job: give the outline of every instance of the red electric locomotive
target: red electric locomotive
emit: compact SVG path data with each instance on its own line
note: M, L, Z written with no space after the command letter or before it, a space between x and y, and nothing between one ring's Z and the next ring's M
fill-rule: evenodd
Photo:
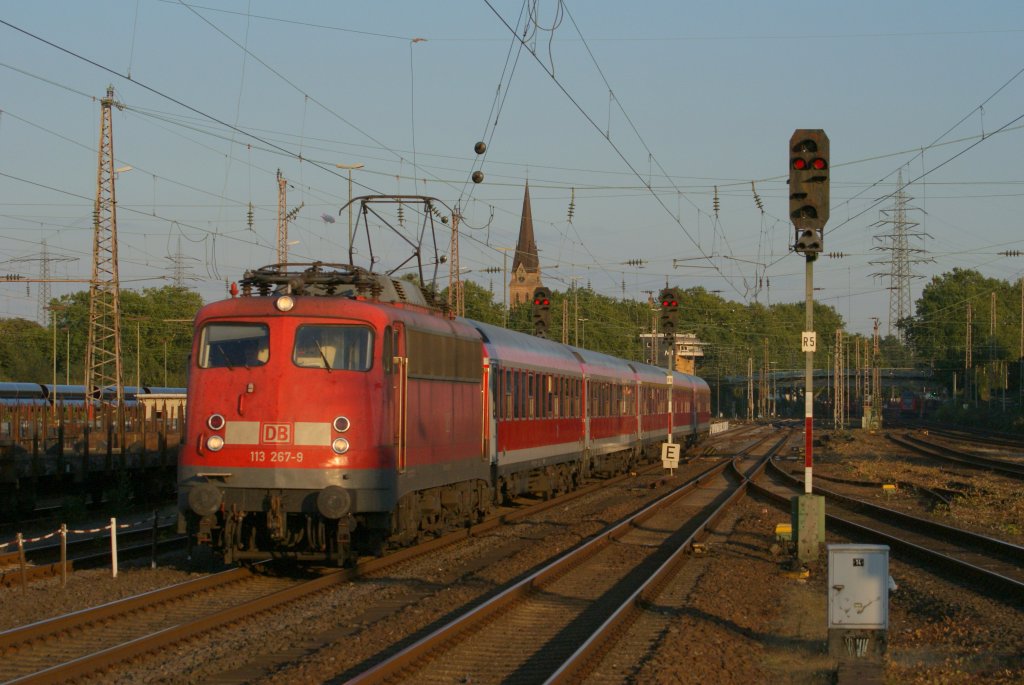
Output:
M227 560L280 557L342 564L358 552L377 552L386 541L405 543L480 519L501 499L568 490L593 473L621 470L671 433L676 442L692 441L709 431L711 393L702 379L674 372L669 383L665 370L442 314L415 285L346 265L269 266L246 275L241 296L206 306L197 316L188 390L189 422L179 464L180 529L194 541L209 544Z

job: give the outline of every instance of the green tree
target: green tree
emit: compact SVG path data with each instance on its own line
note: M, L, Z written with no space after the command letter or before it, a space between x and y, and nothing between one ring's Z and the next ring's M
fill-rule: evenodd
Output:
M142 386L163 386L180 387L185 385L188 360L192 339L192 322L202 303L201 295L184 288L166 286L159 288L149 288L142 291L122 290L120 294L121 315L122 381L126 386L134 386L138 377ZM70 368L68 374L73 385L84 383L84 357L88 339L89 291L80 291L62 297L52 303L59 338L66 336L64 348L58 345L58 368L67 368L68 358L66 348L70 345ZM63 382L64 376L58 372L59 382Z
M971 306L971 348L972 366L983 366L990 362L1016 360L1018 352L1020 315L1018 286L1009 282L985 277L975 270L955 268L952 272L933 277L923 290L916 304L916 314L906 325L908 340L917 356L932 366L947 385L951 387L953 375L962 372L966 365L967 339L967 308ZM996 308L993 312L993 293Z
M50 383L52 378L52 335L49 330L32 321L20 318L0 320L0 380L21 382Z
M466 318L498 326L503 324L504 316L502 305L494 302L493 293L472 281L463 281L463 293ZM447 289L444 294L445 299L447 295Z

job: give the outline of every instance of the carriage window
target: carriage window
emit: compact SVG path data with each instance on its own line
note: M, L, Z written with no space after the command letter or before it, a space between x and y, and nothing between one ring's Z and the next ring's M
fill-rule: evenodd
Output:
M269 357L269 331L267 326L262 324L211 323L203 328L200 345L198 363L201 368L227 368L260 366L266 363Z
M372 356L373 336L369 327L348 325L303 325L296 330L293 358L294 363L299 367L335 370L366 371L372 367Z
M522 385L522 372L514 369L512 377L512 405L513 407L512 418L517 419L522 417L522 398L523 394Z
M512 371L507 369L504 371L504 384L503 389L504 395L501 399L503 406L502 418L508 419L512 417L512 390L513 386L512 381Z
M528 401L528 406L526 416L528 418L534 418L535 414L536 401L535 374L531 372L528 375L528 389L527 393Z

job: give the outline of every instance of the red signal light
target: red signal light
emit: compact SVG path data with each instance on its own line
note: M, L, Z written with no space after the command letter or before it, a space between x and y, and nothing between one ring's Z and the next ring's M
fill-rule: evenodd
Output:
M808 165L806 160L802 158L794 158L792 161L792 168L799 171L806 169Z
M816 158L811 162L811 166L816 170L823 170L827 168L827 163L824 159L820 158Z

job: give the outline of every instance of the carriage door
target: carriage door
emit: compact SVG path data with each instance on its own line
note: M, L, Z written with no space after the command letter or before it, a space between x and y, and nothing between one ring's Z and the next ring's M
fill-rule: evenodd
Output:
M695 385L691 390L691 436L696 436L698 429L698 420L699 416L698 409L698 402L699 396Z
M483 363L483 372L481 384L482 405L482 427L481 460L490 462L490 454L496 454L496 425L497 409L495 403L495 398L500 396L496 388L498 383L497 379L501 379L501 369L496 369L492 379L490 360L485 356Z
M583 421L582 449L589 450L591 445L591 416L594 408L590 406L589 398L590 388L590 378L584 374L583 378L580 382L579 399L579 404Z
M406 355L406 344L404 324L400 322L394 322L390 337L385 333L384 364L389 373L392 402L393 443L397 470L401 473L406 470L407 450L408 357ZM388 355L388 347L390 347L390 355Z

